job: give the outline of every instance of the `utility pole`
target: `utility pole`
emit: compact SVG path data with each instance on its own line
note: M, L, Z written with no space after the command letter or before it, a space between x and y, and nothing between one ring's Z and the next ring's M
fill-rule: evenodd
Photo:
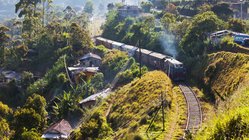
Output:
M241 20L243 20L243 0L240 0L241 4L241 10L240 8L241 12Z
M140 40L138 40L139 56L139 69L140 75L139 73L140 80L142 76L142 67L141 56L142 58L141 51L141 47L139 46L140 44Z
M155 119L158 114L158 113L160 110L161 109L162 109L162 113L163 125L163 131L165 131L165 119L164 108L166 101L164 97L163 92L161 92L161 103L159 107L156 111L155 115L153 117L151 122L150 123L148 129L147 127L146 134L148 132Z
M164 96L162 92L161 94L161 102L162 110L163 124L163 131L165 131L165 122L164 109L165 101L164 100Z

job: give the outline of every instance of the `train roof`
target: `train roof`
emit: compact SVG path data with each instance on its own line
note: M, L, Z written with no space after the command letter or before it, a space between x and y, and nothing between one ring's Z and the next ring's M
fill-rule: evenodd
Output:
M153 52L146 49L141 49L141 53L144 54L149 54ZM135 51L139 52L139 48Z
M234 36L236 36L249 37L249 35L247 34L242 33L238 33Z
M112 44L113 45L120 46L124 45L124 43L120 43L120 42L113 41Z
M169 57L165 55L160 53L154 52L153 52L149 54L151 55L149 56L157 57L155 58L163 59L167 57Z
M133 45L128 45L124 44L123 47L124 48L130 50L132 50L136 48L137 47L131 46Z
M165 62L168 61L173 64L179 64L177 65L183 64L183 63L173 58L168 58L170 59L166 59Z
M102 37L96 37L96 39L101 40L108 40Z

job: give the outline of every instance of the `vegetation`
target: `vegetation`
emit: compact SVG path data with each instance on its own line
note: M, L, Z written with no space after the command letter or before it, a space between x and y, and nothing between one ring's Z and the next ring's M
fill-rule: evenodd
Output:
M19 0L15 1L5 0L0 0L0 19L2 19L2 10L13 9L18 17L11 19L7 19L0 24L0 139L16 139L25 140L40 139L44 130L54 123L62 119L66 119L75 127L83 120L80 129L77 129L75 139L181 139L184 133L182 128L186 121L187 108L179 87L173 85L168 77L162 72L157 71L149 72L146 66L139 67L138 63L126 53L118 50L110 50L102 46L94 46L91 37L95 35L90 27L99 30L94 23L102 17L95 17L104 14L104 9L108 8L107 18L101 29L103 30L102 36L110 39L150 50L175 56L184 62L188 73L187 78L201 102L204 118L204 125L197 134L190 134L195 139L245 139L249 137L248 106L248 99L249 95L248 84L249 77L248 72L249 49L235 43L229 35L223 37L215 44L209 34L217 31L226 29L243 33L248 33L249 22L240 16L240 4L230 6L231 2L211 0L206 1L150 0L146 2L142 2L139 11L144 13L136 17L120 16L118 8L122 7L122 3L116 3L100 2L100 0L88 1L83 2L84 8L79 8L80 0L70 1L62 1L68 4L65 9L53 4L59 2L55 0ZM88 77L87 73L81 72L74 77L68 70L67 66L77 66L78 59L88 52L96 53L102 57L102 63L97 74ZM99 104L88 109L79 107L78 102L108 87L112 87L113 93ZM157 113L161 104L161 95L163 95L165 111L164 115L161 110ZM242 12L248 8L249 2L245 2L242 6ZM165 131L163 131L162 119L163 114L165 117Z
M175 125L175 130L179 129L182 122L178 124L172 124L173 120L171 120L171 117L177 117L177 112L173 113L175 108L175 106L180 107L175 103L177 102L174 94L172 94L172 85L168 77L164 73L157 71L153 71L155 72L150 72L144 75L141 79L137 79L117 90L115 94L111 95L107 100L103 102L101 106L96 109L92 114L90 118L86 120L82 125L80 130L80 134L79 138L109 139L116 138L118 139L123 138L146 138L145 132L157 111L160 107L161 102L160 101L162 93L165 98L166 103L165 106L165 110L166 130L170 129L170 125ZM167 137L162 131L162 114L158 112L158 115L153 123L148 133L150 138L159 138ZM177 99L183 99L183 97ZM180 108L179 111L183 111ZM172 116L170 115L175 114Z

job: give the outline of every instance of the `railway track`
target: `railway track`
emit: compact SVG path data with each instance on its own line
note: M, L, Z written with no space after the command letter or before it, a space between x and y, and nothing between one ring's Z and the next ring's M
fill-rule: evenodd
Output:
M190 133L195 133L200 127L202 123L202 112L200 104L198 99L195 94L190 87L183 83L180 83L179 86L182 92L183 93L186 100L187 106L187 116L186 130L192 132Z

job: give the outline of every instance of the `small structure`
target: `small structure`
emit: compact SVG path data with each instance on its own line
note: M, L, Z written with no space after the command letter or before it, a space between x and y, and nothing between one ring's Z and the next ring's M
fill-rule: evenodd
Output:
M88 67L99 67L101 64L101 60L102 60L100 56L97 55L92 53L89 53L85 55L79 59L80 63L81 66Z
M140 15L140 10L138 6L130 5L123 5L125 6L121 6L119 9L118 7L118 12L119 16L124 17L122 18L131 17L136 17Z
M1 73L1 79L0 77L1 81L2 82L3 82L7 83L13 80L19 81L21 79L21 75L17 73L14 71L0 71Z
M72 130L73 130L71 126L68 121L67 121L63 119L57 123L54 124L47 129L44 133L41 138L52 140L56 139L63 140L68 139L70 136Z
M111 89L109 88L106 89L100 92L90 96L84 99L79 102L79 106L82 108L89 108L95 105L96 104L98 99L105 98L111 93Z
M82 73L84 73L84 79L89 79L95 75L99 70L99 67L68 67L68 69L70 73L70 77L77 83L79 82L78 79L79 75Z

